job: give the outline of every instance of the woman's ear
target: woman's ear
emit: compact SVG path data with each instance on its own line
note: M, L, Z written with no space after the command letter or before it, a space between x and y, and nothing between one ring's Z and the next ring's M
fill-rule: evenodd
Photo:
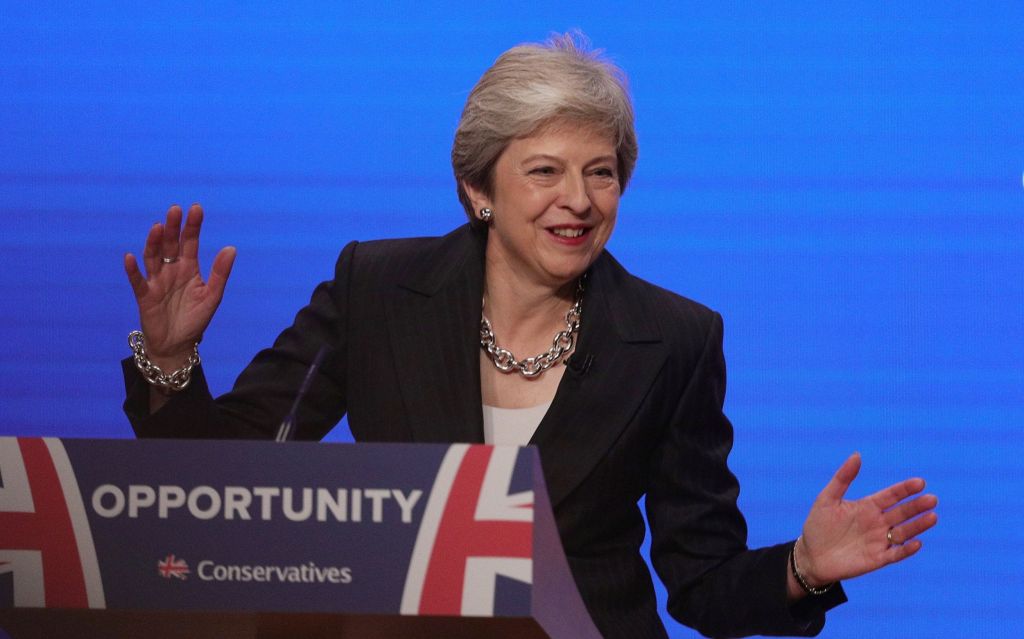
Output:
M475 216L479 219L479 213L481 209L492 207L492 201L481 190L469 184L466 180L462 180L461 184L471 203Z

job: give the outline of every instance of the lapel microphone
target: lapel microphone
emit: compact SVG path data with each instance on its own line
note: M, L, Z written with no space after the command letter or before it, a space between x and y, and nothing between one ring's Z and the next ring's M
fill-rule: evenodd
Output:
M308 370L295 398L290 410L279 426L275 438L275 442L286 442L293 438L296 428L296 418L298 407L310 388L314 377L320 366L328 349L327 345L323 345L319 350Z
M576 375L582 375L586 373L592 365L594 358L592 355L583 356L579 353L574 354L567 360L566 364Z

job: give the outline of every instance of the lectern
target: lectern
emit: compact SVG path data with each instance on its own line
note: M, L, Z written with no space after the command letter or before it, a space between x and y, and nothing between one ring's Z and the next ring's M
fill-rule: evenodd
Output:
M337 444L167 440L102 440L0 437L0 637L170 637L502 637L599 638L575 587L556 530L536 449L458 444Z

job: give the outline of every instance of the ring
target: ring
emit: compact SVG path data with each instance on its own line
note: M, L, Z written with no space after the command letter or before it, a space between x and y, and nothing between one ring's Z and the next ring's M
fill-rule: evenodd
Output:
M897 545L893 538L893 532L894 528L890 527L886 534L886 538L888 543L890 547L896 545Z
M173 257L162 257L160 261L164 264L170 264L174 263L178 261L178 257L177 256Z

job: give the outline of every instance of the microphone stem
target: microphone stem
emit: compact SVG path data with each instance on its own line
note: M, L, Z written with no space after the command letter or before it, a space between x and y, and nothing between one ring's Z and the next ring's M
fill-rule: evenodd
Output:
M275 438L275 442L283 442L291 440L294 435L296 428L296 418L298 407L312 385L312 381L320 366L326 354L328 348L325 344L319 350L308 370L289 411L279 426Z

